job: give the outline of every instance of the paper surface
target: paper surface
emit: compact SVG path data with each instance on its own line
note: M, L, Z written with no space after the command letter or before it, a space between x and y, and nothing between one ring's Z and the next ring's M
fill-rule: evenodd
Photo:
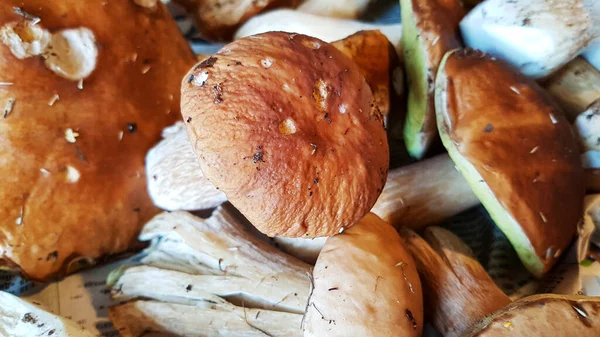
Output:
M597 240L591 240L600 245L600 231L589 217L580 228L580 239L573 244L569 252L544 280L534 280L521 264L514 250L502 232L496 227L483 207L479 206L447 221L444 226L462 238L470 247L494 280L511 298L515 299L536 293L548 292L562 294L581 294L600 296L600 264L588 256L589 240L591 236ZM120 336L110 323L107 310L111 305L118 304L110 299L110 293L105 284L108 273L124 263L132 263L130 259L77 273L57 282L46 285L34 285L12 274L0 272L0 289L44 304L56 314L70 318L91 331L106 337ZM183 33L190 42L195 52L207 54L217 51L223 45L205 43L197 37L191 19L185 16L181 10L173 7L172 10ZM387 23L395 23L399 21L399 8L396 1L383 1L382 7L370 13L367 19ZM428 326L423 336L430 337L437 336L436 332Z

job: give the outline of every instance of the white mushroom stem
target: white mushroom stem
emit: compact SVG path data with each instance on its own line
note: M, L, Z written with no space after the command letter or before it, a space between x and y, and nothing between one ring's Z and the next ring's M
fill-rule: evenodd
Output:
M153 336L218 337L257 337L274 336L301 337L303 333L300 327L303 315L297 314L241 307L242 306L212 304L208 302L202 306L198 306L150 301L136 301L111 308L109 314L114 325L123 337L130 337Z
M162 134L163 140L148 152L146 158L146 175L149 194L154 204L158 207L169 211L182 210L200 210L213 208L226 201L226 196L207 180L200 168L194 151L188 137L183 122L178 123L165 129Z
M439 223L443 220L479 204L479 201L447 155L442 155L410 165L391 170L388 175L388 179L383 191L372 211L383 219L397 227L406 227L417 229L430 225Z
M555 1L539 0L521 1L487 0L475 7L461 22L460 28L465 44L470 47L484 51L507 61L517 67L526 75L536 78L542 78L550 74L577 56L594 39L592 15L589 9L584 6L584 0L573 0Z
M41 336L64 337L95 337L96 335L83 329L74 322L65 318L55 315L35 305L8 293L0 291L0 336L21 337Z
M318 256L326 241L327 237L311 238L298 238L276 237L273 240L276 247L289 254L309 264L314 265L318 257Z
M582 55L597 69L600 70L600 1L594 0L585 0L585 5L588 10L591 14L591 16L593 23L593 33L595 37L594 41L588 46Z
M329 42L340 40L361 30L380 30L394 46L400 56L401 25L397 24L391 25L380 25L372 24L351 20L346 20L324 17L293 10L281 9L254 16L239 28L235 35L235 39L239 39L248 36L271 31L279 31L302 34L318 38L324 41Z
M575 119L573 126L579 138L579 142L582 150L582 152L595 151L600 151L600 99L591 105ZM600 168L600 167L591 166L595 168ZM585 168L591 168L585 166Z
M298 11L323 16L346 19L358 19L366 10L370 4L375 0L306 0L297 8Z
M181 211L156 215L144 228L139 240L152 242L141 262L147 265L117 269L110 274L107 283L112 289L113 298L120 300L151 299L151 301L136 301L110 308L110 316L115 326L124 337L137 337L149 332L179 336L302 336L300 324L310 292L310 266L281 252L247 231L245 225L236 217L235 210L228 204L216 209L210 218L202 219Z
M551 94L564 110L569 121L574 121L578 115L587 109L592 103L600 98L600 72L586 61L585 59L578 57L562 68L542 83L542 86Z
M170 260L158 266L177 271L179 265L188 266L182 272L204 275L219 275L231 278L230 282L244 284L244 280L235 281L235 277L254 282L256 288L261 284L264 289L272 288L270 293L255 290L257 294L265 295L261 300L278 308L293 312L302 313L304 309L309 290L309 281L307 276L310 270L310 266L285 254L248 233L241 222L230 211L231 206L227 205L218 208L209 219L202 219L185 212L162 213L153 218L144 228L140 236L141 241L152 241L152 245L147 251L151 258L142 260L144 264L158 265L154 262L161 260L156 255L152 258L153 252L160 252L161 256L168 256ZM180 261L174 265L172 261Z

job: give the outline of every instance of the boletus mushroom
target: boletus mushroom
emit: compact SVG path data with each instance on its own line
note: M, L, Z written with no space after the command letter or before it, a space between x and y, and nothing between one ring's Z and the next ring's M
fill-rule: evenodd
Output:
M308 303L304 323L304 337L355 336L371 337L384 336L421 336L423 324L423 309L421 285L413 259L404 246L403 241L393 227L370 212L356 225L335 236L328 238L313 270L313 288Z
M465 13L461 0L401 0L403 50L408 80L410 84L408 91L408 105L407 116L404 127L404 138L407 149L411 156L420 159L425 155L427 151L438 138L437 127L435 120L434 93L435 78L438 66L446 52L461 47L458 25Z
M426 312L435 328L447 337L473 337L534 336L539 337L572 335L586 337L598 336L600 332L600 298L575 295L565 295L543 294L526 297L512 302L494 283L463 242L446 229L430 227L425 230L426 241L413 232L405 229L401 233L406 242L406 246L415 259L425 294Z
M374 103L373 95L358 67L352 60L324 41L298 34L272 32L237 40L192 68L182 83L182 115L204 174L254 226L269 236L310 237L329 236L353 225L370 210L385 185L389 163L389 152L382 114Z
M477 51L467 50L455 50L446 54L439 68L436 83L436 114L439 132L443 143L457 167L498 226L511 242L524 265L530 272L539 277L548 271L573 238L582 212L585 183L576 139L563 113L550 96L534 82L504 62Z

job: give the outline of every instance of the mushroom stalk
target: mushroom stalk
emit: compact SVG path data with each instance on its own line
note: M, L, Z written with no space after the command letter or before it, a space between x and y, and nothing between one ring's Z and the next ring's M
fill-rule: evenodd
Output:
M600 98L600 71L595 68L583 58L579 57L572 61L541 83L544 88L549 92L560 105L566 114L567 119L571 122L575 120L577 116L589 107L592 103Z
M596 297L555 295L551 294L534 295L512 302L495 284L464 243L450 232L440 228L430 227L425 230L426 241L408 229L401 230L401 234L406 241L407 247L414 257L424 290L426 309L435 328L447 337L555 336L572 335L590 337L600 334L600 320L596 314L600 299Z
M140 235L140 240L152 242L144 252L140 262L144 265L117 269L110 274L107 282L112 291L113 298L131 302L110 308L111 319L124 337L139 337L146 331L179 336L259 336L270 335L301 336L300 321L305 310L310 288L310 266L276 249L250 233L230 205L223 205L215 210L210 218L202 219L182 211L159 214L146 225ZM204 327L198 332L198 326Z

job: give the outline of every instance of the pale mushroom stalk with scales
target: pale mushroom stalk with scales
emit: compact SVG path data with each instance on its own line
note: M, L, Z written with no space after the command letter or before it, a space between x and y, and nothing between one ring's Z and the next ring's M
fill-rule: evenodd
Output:
M475 7L460 23L460 29L466 46L486 52L509 62L527 76L535 78L544 78L580 54L587 45L595 38L593 14L583 0L548 1L544 0L518 1L487 0Z
M430 227L425 230L425 240L406 228L400 232L415 260L425 294L425 307L429 320L438 331L447 337L492 337L517 336L540 337L574 335L585 337L599 336L600 332L600 321L598 314L600 298L575 295L563 295L545 294L529 296L513 302L497 286L475 258L466 244L447 230L436 227Z
M173 334L177 336L260 336L266 334L277 336L302 336L300 326L310 289L310 266L281 252L249 233L231 205L225 205L218 208L209 219L202 219L185 212L162 213L145 225L139 240L152 242L140 262L144 265L114 270L109 276L107 283L111 287L113 298L131 302L111 308L110 315L115 325L127 337L138 337L145 331Z

